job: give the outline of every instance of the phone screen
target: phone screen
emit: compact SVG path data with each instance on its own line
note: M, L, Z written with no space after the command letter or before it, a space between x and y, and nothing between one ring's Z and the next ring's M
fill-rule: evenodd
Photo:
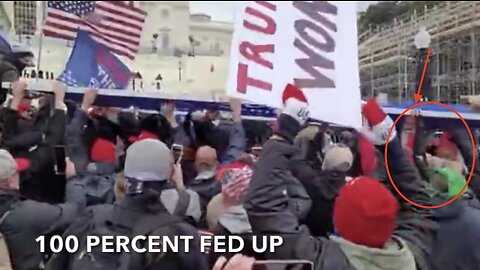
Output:
M56 174L60 175L64 175L66 170L66 159L65 146L60 145L58 146L54 146L55 166L55 170Z
M175 144L173 145L172 146L172 151L174 159L174 162L177 163L181 162L181 160L183 156L183 146L181 145Z
M253 270L313 270L314 266L312 262L305 260L266 260L262 261L257 261L254 263Z

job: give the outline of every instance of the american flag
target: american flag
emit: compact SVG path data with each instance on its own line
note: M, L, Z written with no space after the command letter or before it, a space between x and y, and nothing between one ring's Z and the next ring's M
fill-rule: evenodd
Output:
M138 7L134 1L48 1L46 17L43 29L43 34L47 36L69 40L74 40L78 29L88 31L94 40L105 45L114 53L133 59L138 51L141 37L142 30L146 17L146 13Z

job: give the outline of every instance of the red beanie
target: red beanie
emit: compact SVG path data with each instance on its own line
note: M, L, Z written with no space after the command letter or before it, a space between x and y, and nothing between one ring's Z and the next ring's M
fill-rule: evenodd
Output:
M459 151L455 144L450 141L449 139L449 135L447 132L443 132L438 141L437 150L437 152L441 151L449 154L455 157L458 153Z
M93 162L100 162L115 163L116 159L115 151L116 149L115 145L111 142L107 140L100 138L98 138L94 143L91 148L90 153L90 157Z
M146 131L141 131L139 135L140 136L132 136L129 138L129 142L132 143L147 139L154 139L158 140L159 138L158 136L150 132Z
M364 176L355 179L349 182L339 190L339 194L334 204L333 219L336 230L339 236L353 243L373 248L383 248L384 244L389 240L396 226L396 221L399 205L397 200L387 188L378 181L369 177Z
M282 113L290 116L295 119L302 125L307 121L309 116L308 107L308 103L307 99L301 89L300 89L292 84L288 84L285 88L282 96L283 108Z
M363 107L363 115L366 119L371 127L373 127L377 125L383 121L386 117L386 115L383 110L378 104L374 98L370 99L369 99Z
M376 145L383 145L396 137L396 129L392 128L394 124L393 120L386 114L373 97L365 103L362 108L362 114L365 120L368 122L371 132L374 136L372 142Z

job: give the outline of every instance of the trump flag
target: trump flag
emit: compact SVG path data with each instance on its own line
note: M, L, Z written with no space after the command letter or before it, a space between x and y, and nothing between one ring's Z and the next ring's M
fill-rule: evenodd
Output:
M86 31L79 30L70 57L62 74L60 75L59 80L69 86L76 87L86 87L98 89L125 89L130 81L131 73L127 66L122 63L105 45L97 43Z

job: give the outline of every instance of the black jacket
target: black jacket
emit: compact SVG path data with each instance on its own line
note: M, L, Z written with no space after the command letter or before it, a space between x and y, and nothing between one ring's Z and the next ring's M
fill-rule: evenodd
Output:
M432 270L455 269L461 270L480 269L480 249L478 248L480 244L480 202L475 198L465 196L459 198L450 204L441 208L434 210L435 216L439 224L439 228L435 238L432 254L429 260ZM445 199L438 200L438 204L447 201Z
M296 216L289 208L288 203L289 198L284 192L285 181L294 177L290 174L292 157L298 154L299 149L293 146L288 140L278 139L272 139L264 145L257 169L253 175L246 201L244 205L248 213L254 234L270 234L281 235L284 241L282 246L273 253L265 254L267 258L276 259L306 259L314 262L316 269L354 270L353 267L340 247L337 243L327 238L313 238L306 226L300 225ZM432 234L436 227L432 220L432 211L414 208L400 199L402 207L398 217L397 226L394 234L406 241L415 258L417 269L428 269L427 259L431 252ZM404 195L419 203L428 204L429 198L425 192L422 183L417 177L403 154L401 146L398 140L392 140L389 145L388 157L391 175L395 180L397 187L402 191Z
M87 197L87 204L89 205L105 203L112 203L114 200L114 193L115 173L117 168L115 164L100 162L91 162L88 153L88 148L83 139L83 132L89 118L85 112L77 108L71 121L66 128L65 139L69 158L72 160L80 177L76 177L78 181L85 185L85 193Z
M114 204L109 204L97 205L89 207L81 217L75 221L65 233L64 236L70 235L74 235L81 238L80 241L86 241L82 237L86 223L88 228L97 228L104 232L109 230L115 224L121 224L121 228L125 231L130 233L135 232L135 227L145 225L138 221L147 216L153 216L167 213L160 200L160 196L157 192L133 196L127 196ZM207 258L200 253L197 230L186 222L182 222L180 218L179 221L174 223L170 223L160 228L148 232L148 235L167 236L171 239L175 236L181 235L194 236L197 241L190 243L190 253L183 252L179 247L179 253L173 253L169 251L162 254L148 252L141 254L131 253L130 258L139 258L135 261L141 265L131 265L135 263L128 264L132 267L127 269L144 270L166 269L191 270L208 270L208 265ZM64 251L53 256L47 265L45 269L52 270L64 270L68 269L74 260L78 260L81 249L74 254L70 254ZM90 219L85 219L90 212L94 216ZM99 256L105 256L102 254L96 254ZM93 259L96 255L92 253Z
M9 57L4 57L0 62L0 82L13 82L17 80L20 76L20 72L23 72L20 70L19 72L18 68L7 59Z
M474 158L472 150L472 143L470 139L469 135L464 127L462 127L454 130L453 134L451 135L451 139L460 151L466 165L470 174L472 167L472 162ZM473 191L478 199L480 199L480 156L477 150L475 160L475 165L473 168L473 173L469 184L469 188ZM478 146L478 139L473 135L475 146Z
M59 203L64 201L65 191L65 177L56 175L54 169L55 162L53 146L58 145L63 145L64 141L65 128L67 119L66 113L62 110L55 110L52 116L41 119L32 125L30 131L20 132L19 119L17 112L7 108L3 116L4 126L3 140L4 146L9 149L15 157L27 158L31 164L26 173L22 175L22 180L20 184L20 191L22 195L35 200L53 203Z
M23 70L19 70L11 61L9 61L10 56L6 55L0 61L0 85L4 82L13 82L17 80L20 76L21 72L23 72ZM0 104L4 103L7 97L7 91L0 91Z
M305 222L313 236L326 236L334 232L333 221L332 223L333 206L339 190L346 183L346 173L333 171L315 171L308 162L299 158L294 158L292 161L292 171L294 176L301 182L312 201L312 206Z
M116 166L112 164L104 163L91 163L87 166L87 170L81 175L70 181L75 181L86 187L85 188L85 192L87 204L88 206L92 205L99 204L113 203L115 200L114 187L116 176L115 172Z
M0 190L0 205L2 220L0 224L0 231L3 235L6 241L13 269L18 270L38 270L42 259L39 245L35 240L38 236L47 235L51 233L61 232L66 229L71 222L75 219L80 211L84 208L86 203L84 199L83 190L83 186L72 183L67 184L66 202L62 204L52 204L44 203L23 198L16 192Z

